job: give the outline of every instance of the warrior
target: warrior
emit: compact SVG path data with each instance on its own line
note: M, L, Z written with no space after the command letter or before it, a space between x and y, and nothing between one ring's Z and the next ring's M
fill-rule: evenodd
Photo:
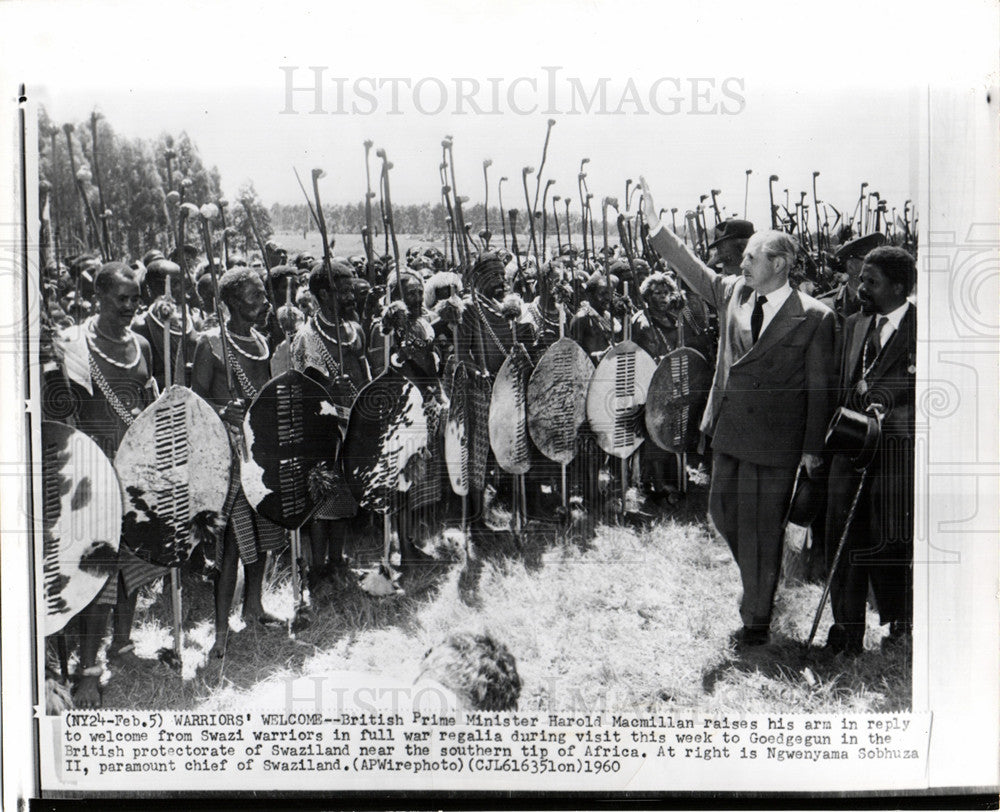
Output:
M634 315L632 321L632 336L634 341L659 362L665 355L681 346L690 346L709 358L712 350L712 341L707 324L694 313L688 305L687 297L670 274L656 271L644 280L640 288L640 294L647 307Z
M565 279L565 273L562 265L554 261L544 266L539 283L538 296L525 306L522 321L532 325L534 332L534 341L528 349L535 363L560 336L560 304L569 301L572 292Z
M77 427L95 440L109 458L113 459L124 434L140 412L156 398L155 382L152 377L153 359L149 343L131 330L130 325L140 301L137 273L120 262L104 264L94 275L94 285L101 312L81 326L70 328L60 336L57 348L62 357L64 369L78 397ZM133 651L130 635L138 588L164 575L167 570L141 560L121 544L119 550L119 570L80 617L80 666L83 672L74 696L77 707L98 707L101 701L99 686L102 669L96 662L111 606L114 605L113 636L108 656L110 662Z
M263 283L255 271L244 266L226 272L219 283L219 297L230 313L218 328L202 335L195 350L192 374L192 390L214 406L230 430L234 469L223 513L228 519L224 536L214 556L219 570L215 590L215 638L211 654L220 659L225 653L229 616L235 589L238 561L242 559L246 578L243 611L244 619L266 626L279 626L281 621L264 610L261 599L266 552L280 550L286 541L283 529L253 512L243 492L238 469L243 448L242 425L246 407L270 377L270 352L266 339L254 326L263 322L269 307ZM227 369L232 370L233 382L227 379Z
M328 272L321 262L314 265L309 277L309 288L320 309L306 322L292 340L291 363L293 369L319 373L322 382L329 390L346 429L347 415L357 393L371 379L365 354L365 338L359 323L349 318L354 308L353 275L351 269L335 261ZM336 482L313 515L310 527L311 564L309 577L310 591L314 597L324 597L329 591L329 580L342 579L347 570L343 549L344 536L348 533L349 520L357 514L358 506L345 482Z
M584 300L569 326L569 333L584 349L596 364L615 340L615 335L620 332L620 325L611 313L614 297L613 289L604 273L596 272L591 275L586 284Z
M430 456L423 476L416 477L408 491L398 493L395 516L402 563L405 568L431 560L416 543L421 509L430 509L441 501L441 462L443 455L440 446L439 424L445 401L438 376L440 361L435 351L435 331L423 306L424 294L422 279L405 268L400 275L391 274L387 280L388 290L393 299L385 310L379 327L381 335L375 336L373 327L372 347L369 351L369 360L375 362L380 371L384 368L385 336L390 340L390 363L400 368L409 379L420 388L428 416Z
M154 259L147 265L141 288L144 302L148 305L146 311L137 316L132 326L133 331L147 340L152 349L153 371L158 387L162 390L165 382L164 367L164 337L166 327L169 323L170 347L169 357L174 360L175 367L180 356L182 321L179 306L182 297L181 270L179 265L164 259ZM184 344L187 357L192 358L197 336L193 322L189 320L187 334ZM174 382L187 385L187 370L184 370L184 376L172 375ZM170 288L169 299L166 294L168 279Z
M636 313L632 320L632 339L659 363L666 355L681 347L692 347L709 360L712 350L712 337L705 322L697 317L688 305L687 296L670 274L657 271L647 277L640 287L641 300L646 304L646 308ZM647 495L657 498L663 497L675 503L681 490L681 479L676 464L670 464L674 455L660 448L654 443L647 443L642 451L641 466Z

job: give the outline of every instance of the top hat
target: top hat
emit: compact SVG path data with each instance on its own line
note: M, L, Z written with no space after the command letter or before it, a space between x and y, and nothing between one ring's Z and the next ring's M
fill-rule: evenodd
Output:
M873 459L879 443L881 434L881 425L879 419L873 415L859 412L843 407L839 407L831 420L826 434L825 447L829 450L846 454L857 471L861 471L868 467Z

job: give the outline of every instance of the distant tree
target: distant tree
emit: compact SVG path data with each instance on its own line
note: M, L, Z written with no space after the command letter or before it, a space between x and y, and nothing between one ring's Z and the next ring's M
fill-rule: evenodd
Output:
M271 211L263 205L252 181L247 181L239 187L236 197L230 201L229 210L229 222L236 234L237 244L242 244L244 250L250 252L259 250L242 201L247 201L261 238L265 242L275 233L272 224Z

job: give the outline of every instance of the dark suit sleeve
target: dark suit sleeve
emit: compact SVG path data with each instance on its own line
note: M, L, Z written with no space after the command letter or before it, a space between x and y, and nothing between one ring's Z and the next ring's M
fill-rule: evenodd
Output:
M837 391L835 353L835 315L825 307L817 306L812 313L819 323L807 348L806 361L807 408L803 449L804 453L820 454L824 447L825 433L835 405Z

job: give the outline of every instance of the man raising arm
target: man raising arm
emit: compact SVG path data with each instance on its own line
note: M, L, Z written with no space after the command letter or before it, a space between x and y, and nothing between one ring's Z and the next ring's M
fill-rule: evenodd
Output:
M741 573L743 592L740 611L744 629L737 633L737 644L752 646L766 644L780 568L784 523L797 469L801 464L811 476L821 466L825 429L832 411L832 379L834 344L834 317L827 307L789 287L788 276L795 262L797 245L786 233L772 231L755 234L747 241L739 276L722 276L709 269L660 223L647 183L642 179L642 206L650 228L649 243L718 314L720 337L716 371L700 429L712 438L713 468L709 500L710 517L730 547Z

